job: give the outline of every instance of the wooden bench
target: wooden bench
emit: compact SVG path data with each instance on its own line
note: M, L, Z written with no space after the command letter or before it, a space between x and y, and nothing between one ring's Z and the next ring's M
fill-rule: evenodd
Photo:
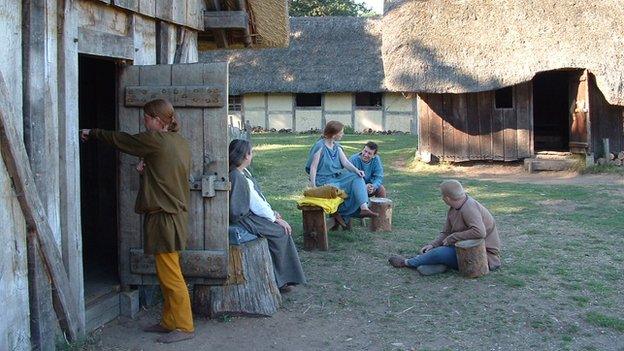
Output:
M224 285L210 286L205 285L195 286L193 294L193 311L195 315L204 316L214 318L224 315L235 316L271 316L276 312L281 303L281 296L275 280L273 265L266 238L259 238L240 245L229 245L228 279Z
M304 249L307 250L313 250L317 249L322 251L326 251L329 249L327 227L324 210L320 207L314 206L297 206L302 211L303 223Z

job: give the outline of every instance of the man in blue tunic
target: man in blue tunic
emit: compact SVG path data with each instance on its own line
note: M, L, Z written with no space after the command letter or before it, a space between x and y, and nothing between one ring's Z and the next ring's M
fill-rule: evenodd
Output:
M383 166L380 158L377 154L378 146L375 142L368 141L365 145L362 151L351 156L350 161L355 167L365 172L364 179L369 197L386 197L386 190L382 183L384 177Z

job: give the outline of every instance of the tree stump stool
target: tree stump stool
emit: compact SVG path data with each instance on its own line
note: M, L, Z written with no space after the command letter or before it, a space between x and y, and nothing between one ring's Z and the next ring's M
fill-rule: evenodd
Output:
M476 239L470 240L459 241L455 243L457 259L458 261L459 272L464 276L470 278L474 278L482 276L488 273L489 269L485 245L485 241L482 239Z
M297 206L302 211L303 223L304 250L312 250L317 249L322 251L326 251L329 249L328 240L328 234L324 211L321 207L313 206Z
M215 318L223 315L238 316L272 316L280 306L281 296L275 280L273 265L266 238L259 238L240 245L230 245L228 272L228 279L224 285L215 286L201 285L195 285L193 293L193 314Z
M393 205L391 200L387 198L375 198L377 197L369 199L371 211L378 213L380 215L377 217L371 217L369 226L369 230L374 231L380 231L385 232L392 231L392 209Z

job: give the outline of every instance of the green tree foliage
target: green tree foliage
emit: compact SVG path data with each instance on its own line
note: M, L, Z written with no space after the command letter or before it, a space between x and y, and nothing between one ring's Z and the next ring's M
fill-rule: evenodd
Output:
M298 17L299 16L371 16L376 14L364 5L353 0L290 0L289 9L290 16Z

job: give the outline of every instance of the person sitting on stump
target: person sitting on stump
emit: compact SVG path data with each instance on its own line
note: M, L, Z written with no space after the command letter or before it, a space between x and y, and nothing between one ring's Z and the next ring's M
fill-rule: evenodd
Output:
M444 228L436 239L422 248L420 255L407 259L398 255L394 255L389 258L390 264L396 268L409 267L416 268L422 275L428 275L445 272L447 268L458 269L458 265L455 246L455 242L472 239L484 239L487 255L488 264L490 271L498 269L501 265L499 252L501 244L495 221L490 212L482 205L474 199L466 194L460 182L456 180L446 180L440 186L442 199L449 207Z
M333 229L341 228L350 229L350 218L355 217L377 217L378 213L371 211L368 205L368 196L364 179L364 172L356 168L349 160L345 154L339 142L344 135L344 125L338 121L328 121L323 131L323 135L310 149L306 163L305 170L309 175L310 187L317 187L325 185L332 185L344 191L348 196L333 215L335 222Z
M386 198L386 190L383 185L384 173L383 167L381 159L377 153L378 151L378 145L374 142L368 141L363 148L362 151L351 156L350 161L355 167L364 172L364 179L369 197L377 197Z
M272 259L275 277L280 292L285 293L292 291L292 286L307 283L292 236L292 227L284 220L279 213L273 210L261 190L259 185L246 168L252 163L253 153L251 143L245 140L235 139L229 145L229 179L231 183L231 189L229 197L229 216L230 224L240 226L253 234L267 239L270 253Z

